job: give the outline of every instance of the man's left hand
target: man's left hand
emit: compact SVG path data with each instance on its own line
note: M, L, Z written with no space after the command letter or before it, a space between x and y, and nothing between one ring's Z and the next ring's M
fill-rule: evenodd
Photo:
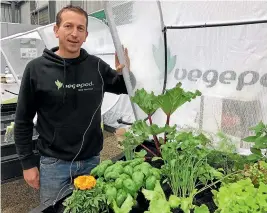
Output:
M117 53L115 53L115 63L116 71L120 73L122 72L122 70L125 66L124 64L120 64ZM129 70L130 70L130 60L128 54L128 49L123 47L124 46L122 46L126 62L126 65Z

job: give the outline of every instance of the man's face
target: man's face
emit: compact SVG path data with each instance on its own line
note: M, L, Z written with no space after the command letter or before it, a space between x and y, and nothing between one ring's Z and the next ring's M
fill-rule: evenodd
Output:
M59 40L59 43L64 50L70 53L75 53L79 52L82 45L85 41L87 37L88 33L86 27L86 18L81 14L71 11L66 11L61 14L61 22L60 26L55 25L54 30L56 36Z

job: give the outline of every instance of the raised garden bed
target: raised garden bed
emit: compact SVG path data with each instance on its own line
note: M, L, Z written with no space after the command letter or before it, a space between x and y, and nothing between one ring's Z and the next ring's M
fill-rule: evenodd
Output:
M218 146L214 146L213 140L203 133L180 130L175 126L169 126L171 114L182 105L201 95L199 91L194 92L185 92L181 87L180 83L174 88L169 90L163 95L156 96L152 93L148 94L145 90L138 90L132 99L148 116L148 123L142 120L136 121L125 135L125 139L122 143L124 156L120 156L112 161L104 161L87 175L77 177L74 181L75 190L69 195L56 203L54 207L46 208L40 211L35 211L31 213L44 212L71 212L94 213L102 212L121 213L208 213L232 212L231 213L249 212L267 213L267 155L266 151L267 145L267 126L261 122L254 128L255 134L244 139L244 141L255 143L251 149L252 155L248 156L242 156L236 153L233 145L222 132L218 134L221 140ZM153 124L151 115L159 108L166 114L166 125L162 127Z

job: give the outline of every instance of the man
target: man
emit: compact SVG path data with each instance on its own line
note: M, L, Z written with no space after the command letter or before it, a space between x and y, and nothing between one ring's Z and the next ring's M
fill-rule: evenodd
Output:
M65 195L73 179L78 175L89 174L92 168L99 164L100 159L99 154L103 146L103 137L101 127L101 107L103 96L105 91L119 94L123 93L127 94L125 83L122 76L118 74L124 66L118 63L118 58L116 58L116 68L117 72L111 69L110 66L100 59L87 53L81 46L86 39L88 34L87 29L88 20L87 13L79 7L67 6L60 11L57 15L54 30L56 36L59 40L59 46L50 50L45 49L42 56L35 59L28 63L25 70L21 84L20 92L17 106L14 131L16 148L23 168L23 173L25 181L32 187L36 189L40 189L40 195L41 203L49 204ZM39 136L37 143L37 148L41 156L40 163L40 175L35 160L31 144L33 129L33 118L37 112L38 117L37 124L37 129ZM125 50L126 57L129 62L128 58L127 50Z

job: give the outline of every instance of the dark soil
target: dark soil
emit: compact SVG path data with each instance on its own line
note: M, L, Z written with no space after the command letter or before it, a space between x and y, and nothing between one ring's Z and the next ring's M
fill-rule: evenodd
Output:
M203 204L207 205L207 206L209 209L210 213L214 213L217 208L213 200L213 195L211 191L211 190L215 190L219 188L220 186L220 184L216 184L216 185L203 191L195 196L193 202L193 204L197 206L201 206ZM169 198L172 193L172 191L170 187L167 183L161 184L162 186L162 188L165 194L167 199L169 199ZM182 213L184 212L180 209L173 209L172 212L175 213ZM202 187L200 186L201 187L196 187L199 189ZM190 211L193 212L193 211L194 210Z

